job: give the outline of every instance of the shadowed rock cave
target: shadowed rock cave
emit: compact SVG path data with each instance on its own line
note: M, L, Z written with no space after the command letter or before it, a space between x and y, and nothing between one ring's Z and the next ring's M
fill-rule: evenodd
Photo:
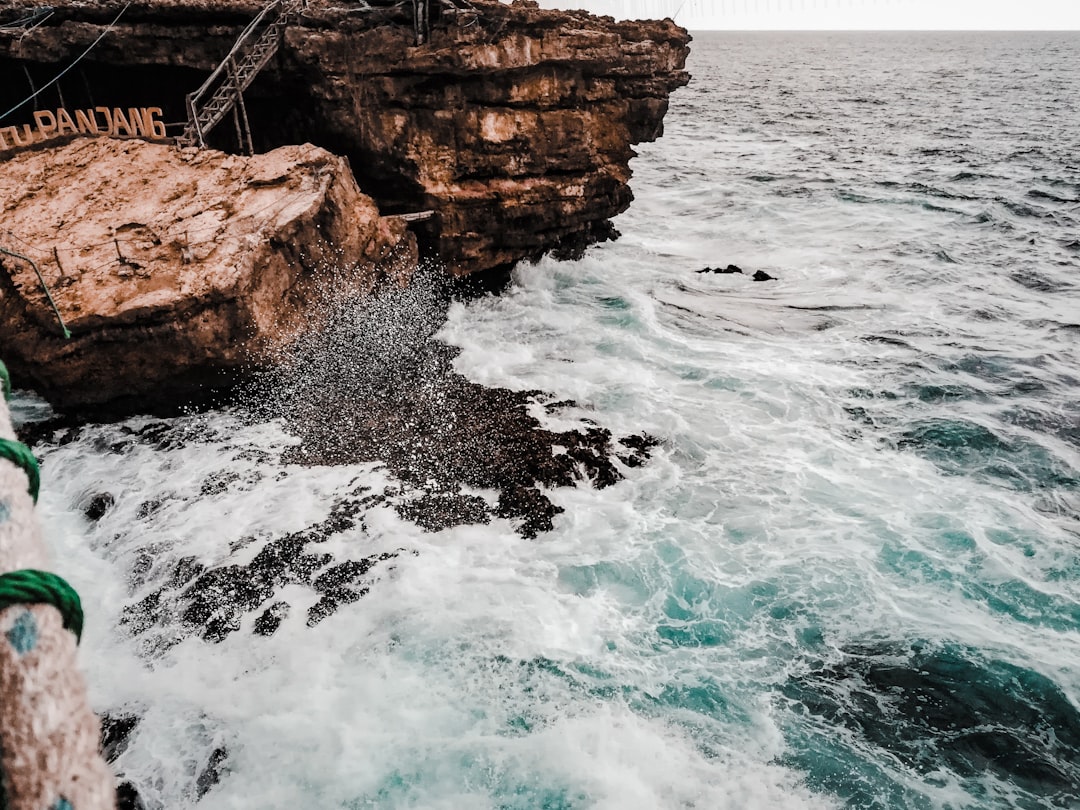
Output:
M419 185L402 175L378 155L361 150L336 134L318 105L311 100L310 87L300 69L275 69L272 63L243 94L255 152L263 153L287 144L311 143L348 158L362 191L375 199L384 214L402 213L424 209L429 203ZM8 126L32 123L34 110L108 108L160 107L170 138L180 134L187 119L185 100L210 75L207 71L173 65L115 65L86 60L2 123ZM0 76L12 77L0 86L0 109L9 109L51 81L65 68L66 62L48 63L0 58ZM220 151L239 154L244 153L231 113L208 134L207 145ZM226 50L228 37L222 39L221 47Z

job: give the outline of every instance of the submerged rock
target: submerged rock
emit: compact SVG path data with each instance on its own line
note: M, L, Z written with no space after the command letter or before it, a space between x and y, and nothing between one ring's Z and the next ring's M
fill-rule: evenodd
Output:
M268 363L298 330L316 322L320 302L334 294L370 290L381 278L406 279L416 264L416 241L399 219L382 217L371 199L361 194L345 160L310 145L284 147L252 159L210 151L184 151L136 140L81 139L60 147L25 151L0 164L0 194L5 232L18 234L20 250L38 263L72 336L66 341L29 262L0 256L0 320L4 325L5 359L17 381L35 388L61 409L135 400L144 406L222 384L241 367Z
M82 507L82 511L87 520L92 522L96 522L106 515L109 510L115 505L115 497L110 493L99 493L92 496L86 501Z
M102 755L108 763L113 763L128 747L131 735L139 723L141 718L137 715L126 713L105 713L100 718L101 722L100 743Z
M1080 713L1056 684L1039 673L1001 661L984 659L978 652L954 646L876 644L847 650L842 660L791 680L783 691L811 713L846 728L866 742L882 748L922 774L935 773L946 767L962 777L979 777L988 772L1035 795L1051 798L1055 805L1072 807L1080 798L1080 770L1075 757L1080 748Z

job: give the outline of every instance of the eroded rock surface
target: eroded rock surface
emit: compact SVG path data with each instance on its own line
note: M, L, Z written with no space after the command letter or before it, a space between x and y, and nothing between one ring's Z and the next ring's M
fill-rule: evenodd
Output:
M341 291L364 292L386 277L405 280L416 265L416 241L399 219L382 217L373 201L360 192L345 160L312 145L288 146L249 159L212 151L186 151L136 140L78 139L65 145L21 152L0 165L0 242L36 261L73 336L66 341L29 262L0 255L0 312L6 361L18 381L35 387L59 407L91 406L128 399L145 403L217 384L240 368L268 362L299 328L310 326L326 296Z
M609 220L629 206L631 145L659 137L670 92L687 82L688 33L670 21L616 22L577 11L542 10L525 1L509 5L486 0L433 3L430 39L416 48L408 3L392 8L362 2L311 0L305 13L286 32L281 50L245 95L257 150L310 141L349 158L362 188L388 213L434 209L438 216L429 233L432 248L454 273L463 274L499 267L552 249L568 253L614 233ZM116 26L80 64L80 77L61 81L59 89L68 107L149 105L164 107L164 121L185 120L184 98L214 69L262 3L144 0L130 4ZM0 73L44 83L94 40L125 4L118 0L87 4L57 4L53 14L30 31L0 32ZM0 0L0 23L34 10L37 0ZM0 107L15 104L26 94L19 80L0 88ZM234 148L233 127L226 121L212 135L212 146ZM41 103L57 106L61 95L50 93ZM32 120L28 111L4 124Z

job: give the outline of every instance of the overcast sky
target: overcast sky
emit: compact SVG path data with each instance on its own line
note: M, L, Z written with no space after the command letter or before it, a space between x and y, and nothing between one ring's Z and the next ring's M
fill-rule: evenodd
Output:
M583 8L621 18L674 17L679 24L692 30L720 29L749 30L839 29L1002 30L1080 30L1080 0L540 0L547 7Z

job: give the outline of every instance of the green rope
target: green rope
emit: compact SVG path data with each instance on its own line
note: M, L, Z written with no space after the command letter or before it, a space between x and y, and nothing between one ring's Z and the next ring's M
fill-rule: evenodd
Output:
M5 400L10 400L11 392L12 389L10 375L5 365L1 359L0 362L0 386Z
M29 483L28 490L35 503L37 503L40 485L40 471L37 460L27 446L18 441L0 438L0 457L17 465L26 473Z
M46 283L36 263L28 257L22 254L0 247L0 254L7 255L28 262L32 267L39 281L47 299L53 310L56 318L60 326L65 339L71 339L71 334L66 325Z
M80 597L76 591L62 578L52 573L30 569L25 569L0 575L0 610L19 604L48 604L57 608L63 617L63 627L75 634L78 643L81 639L84 619Z

